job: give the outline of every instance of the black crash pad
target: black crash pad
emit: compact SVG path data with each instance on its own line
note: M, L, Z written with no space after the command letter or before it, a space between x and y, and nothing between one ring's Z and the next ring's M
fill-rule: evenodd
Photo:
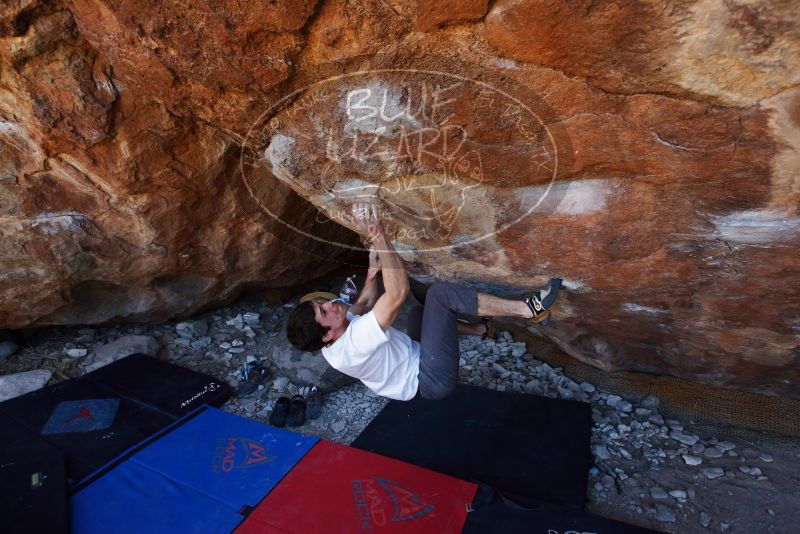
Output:
M607 534L647 534L655 531L609 519L584 512L573 507L548 503L530 503L524 508L510 502L486 488L481 488L468 515L462 534L493 534L499 532L506 534L575 534L584 533Z
M356 447L488 486L520 505L535 505L542 501L583 508L591 461L590 440L592 422L590 404L513 393L501 392L459 384L454 393L446 399L434 401L417 398L410 401L391 401L351 445Z
M0 498L0 533L68 533L67 492L64 458L61 452L13 420L0 414Z
M176 417L182 417L202 405L220 406L230 397L231 389L229 385L210 376L141 354L134 354L90 373L85 376L88 380L116 391L128 398L154 407Z
M0 403L0 411L63 452L66 458L67 474L70 479L78 480L112 460L127 449L175 420L173 416L137 402L126 399L113 390L97 385L84 377L67 381Z
M145 355L132 355L79 378L70 380L0 403L0 413L10 418L63 453L66 459L67 477L76 482L112 460L129 448L173 422L181 415L205 403L220 406L230 395L230 387L210 377Z

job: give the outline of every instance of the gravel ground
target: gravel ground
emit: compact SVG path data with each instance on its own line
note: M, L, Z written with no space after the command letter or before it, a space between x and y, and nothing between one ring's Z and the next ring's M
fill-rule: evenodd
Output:
M682 533L704 532L795 533L800 515L800 445L797 439L713 425L700 426L664 417L659 412L658 397L624 398L602 391L588 382L577 383L527 352L524 342L515 342L510 334L503 331L497 341L461 337L461 381L488 388L591 403L594 421L592 447L595 462L589 473L587 509L597 514L667 532ZM169 322L157 325L125 324L98 328L52 327L38 330L24 349L0 361L0 375L42 368L54 371L51 383L81 374L80 360L95 348L130 334L153 336L163 347L162 356L170 361L214 376L237 387L245 361L256 359L269 368L266 356L290 307L270 304L252 295L228 306L194 317L191 323ZM300 432L349 445L388 402L356 382L324 396L323 416L296 429ZM236 414L266 422L274 402L279 396L296 394L301 386L274 374L254 394L233 397L223 408Z

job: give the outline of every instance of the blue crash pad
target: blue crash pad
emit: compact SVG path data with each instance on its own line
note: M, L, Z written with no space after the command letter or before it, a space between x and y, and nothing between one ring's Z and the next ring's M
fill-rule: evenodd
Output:
M115 532L228 532L244 518L243 514L258 503L314 445L317 440L272 427L205 406L187 416L155 438L148 439L78 485L78 490L71 500L72 531L76 533L107 532L112 527Z
M71 499L71 516L72 532L76 534L105 534L111 532L129 533L192 532L229 533L238 525L242 518L237 511L197 490L181 485L158 473L153 472L133 462L124 462L108 474L84 489Z

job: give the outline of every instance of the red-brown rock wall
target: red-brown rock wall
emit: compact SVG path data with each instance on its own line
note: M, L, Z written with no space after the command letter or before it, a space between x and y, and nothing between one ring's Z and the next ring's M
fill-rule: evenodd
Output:
M0 94L0 160L3 169L0 178L0 326L12 328L54 323L90 323L114 320L161 320L231 298L248 283L281 287L316 277L336 267L342 251L302 239L261 211L241 184L237 144L231 135L190 115L181 116L155 98L156 86L149 95L140 88L153 80L143 79L137 84L119 77L123 60L112 61L84 38L69 10L57 4L40 3L5 13ZM319 226L315 209L277 181L265 198L287 215L283 218L316 233L330 232L348 241L348 232Z
M793 2L698 0L632 2L516 0L453 2L342 0L261 3L70 0L64 3L19 1L2 10L0 237L3 243L0 324L11 326L133 317L158 319L224 299L246 283L288 284L326 270L317 257L339 258L355 241L336 224L355 198L380 200L398 247L420 279L456 279L513 295L557 275L567 284L550 327L530 327L575 357L602 368L665 373L696 381L798 397L800 377L800 212L800 16Z

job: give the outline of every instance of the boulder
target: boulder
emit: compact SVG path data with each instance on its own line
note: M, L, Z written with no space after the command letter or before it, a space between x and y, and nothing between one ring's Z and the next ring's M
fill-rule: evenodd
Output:
M52 378L52 370L46 369L37 369L33 370L9 375L0 376L0 402L34 391L43 387Z
M800 273L795 266L800 234L796 177L800 171L797 73L759 59L768 56L800 66L799 15L778 1L754 9L744 4L687 2L683 9L670 10L668 3L654 1L625 5L499 0L474 32L444 28L385 43L384 48L316 78L292 77L285 82L290 96L252 137L272 175L315 204L328 217L350 228L349 205L357 198L379 204L388 232L417 279L459 281L502 295L518 297L558 275L565 282L550 326L527 325L532 332L548 339L579 360L608 371L627 370L665 374L712 384L800 398L796 314ZM472 46L476 34L485 37L490 47ZM763 35L758 52L748 36ZM742 305L758 302L758 314Z
M354 199L380 202L388 231L416 279L459 281L508 296L519 296L558 275L565 283L550 326L526 325L579 360L599 368L665 374L721 386L800 398L797 332L800 144L800 15L791 2L734 0L611 2L524 0L420 2L413 0L352 0L192 3L165 0L156 11L144 0L27 0L0 8L0 117L0 328L132 320L159 321L228 301L249 285L282 288L322 275L357 256L358 240L346 215Z
M319 351L311 352L300 351L291 345L285 335L285 324L281 328L274 340L267 356L268 365L275 376L287 378L293 384L299 387L316 385L319 390L324 393L334 391L356 380L343 374L330 366Z
M96 348L80 363L84 373L88 373L122 358L136 353L145 354L149 356L156 357L161 347L160 343L154 337L143 335L127 335L121 337L114 341Z
M0 327L19 328L52 324L88 324L112 321L162 321L230 301L247 286L285 287L328 273L348 252L295 233L290 227L316 236L347 240L348 231L318 218L316 209L277 181L256 205L239 176L240 162L237 136L219 122L205 123L201 117L228 117L246 130L253 117L247 101L288 74L290 56L279 51L293 48L313 2L260 3L243 11L209 12L174 4L155 11L142 2L43 2L13 2L0 8L0 69L4 73L0 95L0 249ZM226 28L241 28L247 35L233 36ZM152 36L132 38L144 30Z

